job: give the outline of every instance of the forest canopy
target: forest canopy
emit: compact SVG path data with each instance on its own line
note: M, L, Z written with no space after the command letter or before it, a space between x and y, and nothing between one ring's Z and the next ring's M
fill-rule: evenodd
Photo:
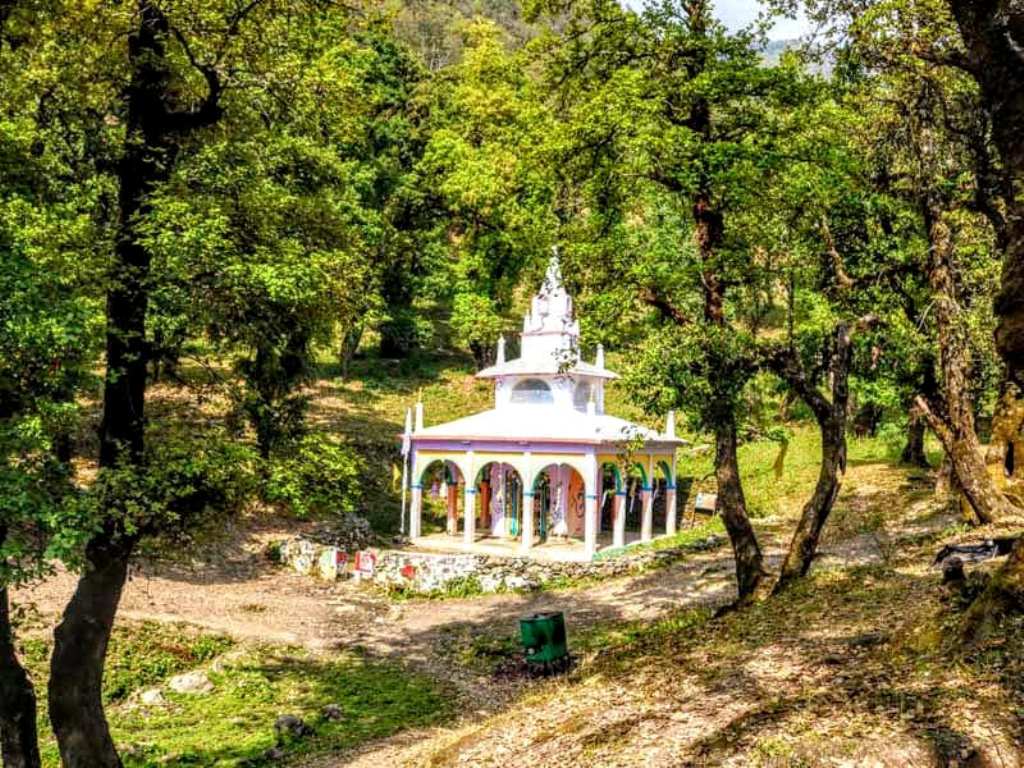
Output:
M873 0L777 2L750 28L727 29L708 0L619 4L616 0L427 0L342 4L318 0L108 1L0 0L0 736L10 765L38 765L35 690L19 659L8 591L65 566L80 578L54 635L48 715L65 766L119 766L100 695L106 652L129 568L139 557L186 547L254 508L305 518L371 512L366 474L388 475L399 446L366 448L370 428L340 435L310 415L318 380L346 378L360 361L377 372L420 370L453 355L473 371L492 364L499 338L512 337L555 246L590 348L600 343L622 363L629 401L651 421L674 409L688 433L711 444L717 504L735 559L737 609L773 598L808 574L845 474L850 433L890 434L906 463L937 470L972 525L1004 521L1022 513L1019 399L1024 359L1024 14L1014 2ZM740 448L757 439L785 446L796 421L821 435L820 471L779 566L769 566L743 488ZM1024 598L1024 544L1019 544L962 618L965 639L983 636ZM814 29L804 40L772 41L770 17L799 9ZM942 448L942 467L931 467L924 446L931 435ZM171 387L186 405L170 409L153 391Z

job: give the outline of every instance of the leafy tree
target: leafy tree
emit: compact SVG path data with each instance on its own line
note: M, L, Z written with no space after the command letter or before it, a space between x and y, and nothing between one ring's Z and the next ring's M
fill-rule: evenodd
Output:
M815 0L806 4L811 15L819 20L855 18L853 25L838 25L843 32L852 29L859 47L911 106L898 119L911 148L910 176L929 240L928 276L935 307L941 374L939 398L919 397L917 403L944 444L969 503L984 521L1011 512L1011 508L988 477L974 430L969 348L980 339L985 347L985 324L968 326L962 313L966 289L978 280L957 282L965 272L957 257L972 250L957 246L978 229L967 214L968 210L987 218L991 239L978 250L982 258L994 249L1004 253L1002 291L993 304L1000 321L994 339L1013 376L1019 357L1020 274L1019 187L1022 174L1020 131L1022 70L1012 42L1023 19L1012 3L979 3L955 0L918 4L866 0L850 5ZM1007 606L1018 605L1024 567L1024 547L1018 547L993 585L973 611L972 627L983 626Z
M418 171L424 184L432 184L440 198L451 265L442 273L445 284L436 286L437 293L452 300L452 324L457 340L469 347L479 367L490 363L497 338L502 333L525 265L542 264L558 224L551 212L555 184L544 142L553 124L537 83L530 78L524 52L509 52L496 25L480 20L467 27L463 62L438 75L431 87L430 138Z
M788 130L786 114L806 96L795 62L764 67L750 33L730 34L713 19L709 3L656 3L640 14L623 11L615 3L595 2L578 5L553 53L553 77L574 89L565 95L574 136L565 143L584 197L575 207L587 228L581 238L604 244L588 251L578 264L598 286L619 286L618 317L629 295L653 310L656 321L650 338L644 338L637 378L651 407L684 407L693 418L694 426L715 434L715 465L719 507L734 547L740 601L752 599L766 575L761 550L749 521L737 460L739 406L743 389L759 367L756 344L742 311L754 293L763 293L765 272L758 263L742 213L751 209L760 190L782 163L782 141Z
M323 242L334 238L357 182L324 141L309 141L324 126L305 123L292 134L263 132L264 148L240 141L235 157L246 164L233 176L221 163L230 159L227 135L240 137L297 94L296 112L309 119L309 104L323 94L315 88L333 82L329 60L320 60L321 71L290 94L296 72L308 60L284 55L292 32L310 35L317 24L345 29L341 12L312 3L301 14L263 1L167 5L143 0L133 4L82 8L61 7L35 27L38 38L19 49L27 57L18 71L6 74L21 98L38 100L37 118L48 130L42 144L66 159L75 178L98 198L91 220L98 228L81 250L105 261L106 344L98 475L79 511L89 535L82 552L83 574L56 632L50 679L50 716L66 765L120 766L103 714L100 686L107 643L131 557L143 543L180 538L203 522L209 509L231 510L247 496L248 455L218 436L209 434L200 448L184 442L171 430L160 435L148 430L145 411L154 315L177 323L190 295L180 279L196 277L178 269L183 250L164 246L153 228L179 175L206 162L208 171L227 172L222 192L240 196L224 206L232 221L217 216L189 218L206 232L177 232L182 239L209 237L211 249L240 244L223 233L247 232L255 241L244 242L250 265L208 263L236 281L219 283L220 309L245 293L256 310L276 311L282 306L320 309L338 283L309 287L344 256L354 260L357 249L325 252ZM304 317L300 329L287 326L270 340L272 354L308 344L312 332ZM258 221L258 192L269 206L267 228L245 228L244 216ZM202 188L210 180L194 177L197 204L212 202ZM261 165L276 175L260 188L253 170ZM287 230L287 217L299 216L303 236ZM337 195L325 194L325 184L344 183ZM189 284L193 298L210 282ZM311 328L319 331L320 311Z
M35 690L18 658L9 589L46 574L54 556L71 557L78 530L64 512L76 499L69 463L79 416L75 398L94 382L90 369L98 348L101 330L98 296L89 279L90 261L79 256L79 249L96 235L90 219L98 200L98 190L82 182L73 164L52 148L60 135L39 121L19 77L31 60L26 50L38 42L32 19L50 10L46 4L0 4L0 117L0 316L0 753L5 766L38 766Z

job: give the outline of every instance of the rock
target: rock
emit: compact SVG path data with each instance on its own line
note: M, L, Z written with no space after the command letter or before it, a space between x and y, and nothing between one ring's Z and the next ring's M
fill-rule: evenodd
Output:
M184 673L171 678L168 682L169 688L173 691L180 694L200 695L209 693L214 690L214 686L205 672L200 670Z
M296 739L300 739L313 734L313 729L305 723L305 721L299 717L294 715L286 714L278 717L274 724L274 730L279 744L283 743L286 736Z
M884 644L889 641L889 637L886 633L879 631L870 631L854 636L847 641L849 646L864 648L878 646Z
M285 751L279 747L272 747L265 751L263 756L265 760L274 761L282 760L285 756Z
M153 688L142 691L139 697L140 703L147 706L162 706L166 704L166 699L159 688Z
M343 719L344 714L340 706L336 704L329 704L322 709L321 714L324 719L330 721L339 721Z

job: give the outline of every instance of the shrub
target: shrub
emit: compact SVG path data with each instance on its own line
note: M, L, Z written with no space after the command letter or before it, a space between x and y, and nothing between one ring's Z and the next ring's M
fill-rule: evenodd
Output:
M333 441L324 435L308 434L277 453L270 458L264 486L264 497L268 502L280 505L299 517L315 515L352 513L356 510L360 494L359 480L363 467L358 457L350 447Z
M127 533L145 536L147 548L174 547L205 530L209 530L226 516L237 513L254 497L257 487L255 470L256 457L251 447L237 443L217 429L198 435L161 435L148 444L144 463L140 466L124 465L101 470L95 483L71 512L79 518L76 530L89 530L89 522L112 516L120 517Z

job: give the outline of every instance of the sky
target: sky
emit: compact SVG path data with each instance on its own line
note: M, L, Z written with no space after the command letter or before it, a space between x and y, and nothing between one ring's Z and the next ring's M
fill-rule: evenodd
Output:
M729 29L734 30L744 27L754 21L763 8L762 3L757 0L713 0L716 14L726 25ZM775 26L769 35L770 39L786 40L798 37L810 31L810 26L807 20L801 16L795 20L783 18L777 20ZM644 5L643 0L625 0L626 4L635 9L639 9Z
M757 16L763 9L762 4L756 0L715 0L714 4L717 16L731 29L737 29L746 25L755 20ZM795 20L783 18L778 19L770 35L771 39L789 39L798 37L809 31L809 25L806 19L800 17Z

